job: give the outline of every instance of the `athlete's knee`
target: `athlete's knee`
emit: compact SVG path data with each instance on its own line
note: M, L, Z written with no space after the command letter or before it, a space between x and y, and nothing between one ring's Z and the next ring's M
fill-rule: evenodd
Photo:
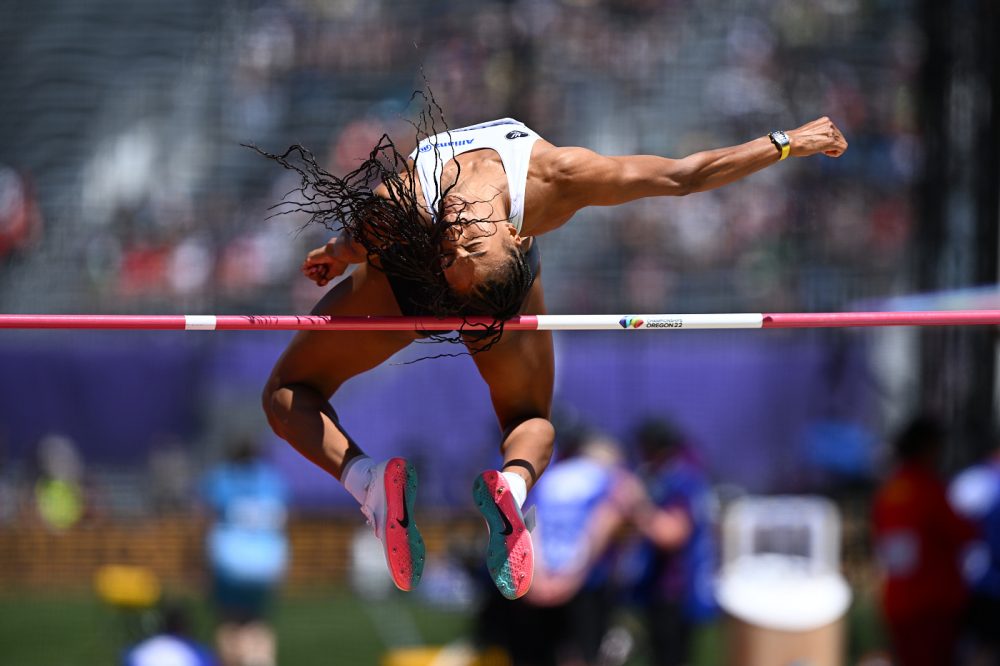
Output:
M518 433L519 437L530 443L541 452L547 451L550 457L554 445L555 435L554 426L548 418L540 415L521 419L505 428L505 441L514 431Z
M530 429L534 438L541 442L545 442L550 445L554 442L555 434L555 430L553 425L549 419L543 416L538 416L527 421L524 426Z
M271 378L265 386L262 392L262 407L271 428L278 435L284 437L295 411L300 410L305 406L315 403L318 410L323 401L318 391L306 385L300 384L283 384Z
M542 443L545 459L546 466L551 459L554 449L554 445L556 432L554 427L550 420L541 417L533 420L533 427L537 429L537 438Z
M261 405L269 424L274 432L280 436L283 429L282 425L286 421L291 403L290 387L280 385L269 380L261 393Z

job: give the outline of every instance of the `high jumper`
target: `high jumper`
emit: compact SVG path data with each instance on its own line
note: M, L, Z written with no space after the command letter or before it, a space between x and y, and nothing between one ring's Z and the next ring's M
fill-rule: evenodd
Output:
M341 178L324 171L308 151L295 145L282 155L263 153L301 175L300 197L289 205L336 232L324 246L310 251L302 265L302 273L322 288L353 269L320 298L311 315L330 317L456 317L467 323L449 338L464 345L489 388L500 431L501 469L482 472L473 483L473 497L490 530L487 565L500 592L512 600L527 593L533 575L533 550L521 509L527 493L550 462L555 434L549 419L553 392L554 364L551 332L539 330L504 330L504 322L519 316L546 315L538 238L566 224L579 210L591 206L612 206L647 197L681 196L722 187L789 157L840 156L848 145L834 122L823 117L786 132L773 132L740 145L701 152L678 159L646 155L606 156L581 147L556 147L519 121L503 119L439 133L431 122L412 154L404 158L386 136L357 170ZM310 460L341 481L358 502L381 541L394 583L407 591L420 580L425 547L413 517L417 479L413 467L401 457L375 462L345 430L329 400L345 381L375 367L420 337L445 338L448 331L411 330L302 330L279 358L263 391L263 408L274 431ZM462 409L461 405L431 406L427 408Z

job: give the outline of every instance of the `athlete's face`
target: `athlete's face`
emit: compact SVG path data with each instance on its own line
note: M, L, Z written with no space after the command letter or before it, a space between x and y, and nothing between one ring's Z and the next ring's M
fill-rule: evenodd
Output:
M511 223L503 222L475 221L451 226L442 243L443 256L442 261L445 276L452 289L459 294L468 294L479 284L485 280L502 265L510 260L510 250L521 245L523 240Z

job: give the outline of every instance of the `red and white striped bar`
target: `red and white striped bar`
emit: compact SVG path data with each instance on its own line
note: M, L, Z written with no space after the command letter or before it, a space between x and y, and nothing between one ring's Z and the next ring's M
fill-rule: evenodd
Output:
M610 315L527 315L508 320L506 330L631 330L654 329L728 329L929 326L1000 325L1000 310L958 310L952 311L804 313L662 314ZM144 315L0 314L0 329L173 330L296 330L375 331L402 330L417 331L468 330L493 322L488 319L370 316L336 317L309 315Z

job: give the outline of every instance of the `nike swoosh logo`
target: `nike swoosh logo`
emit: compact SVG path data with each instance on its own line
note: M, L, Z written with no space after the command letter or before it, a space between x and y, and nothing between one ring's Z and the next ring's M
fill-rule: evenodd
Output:
M403 516L401 519L397 519L397 523L404 529L408 527L410 521L409 520L408 509L406 500L404 495L403 500Z
M500 516L500 517L504 524L504 528L499 533L505 536L513 534L513 527L509 520L503 511L499 506L494 499L494 503Z

